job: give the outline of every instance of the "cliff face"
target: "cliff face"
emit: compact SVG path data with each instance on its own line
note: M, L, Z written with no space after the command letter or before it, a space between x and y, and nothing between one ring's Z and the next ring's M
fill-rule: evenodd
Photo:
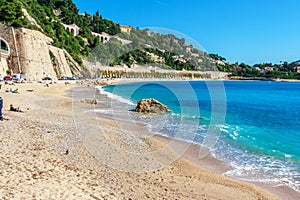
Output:
M14 74L21 73L26 75L27 80L40 80L44 77L48 76L55 80L63 76L72 76L77 73L80 67L78 65L71 57L67 52L51 45L52 39L48 37L42 33L38 31L22 28L16 29L0 24L0 39L5 40L9 47L9 55L5 59L1 57L1 61L3 59L7 61L7 66L13 75ZM0 67L0 73L2 76L6 75L1 73L1 65ZM7 70L2 67L2 71ZM72 73L70 66L72 66Z

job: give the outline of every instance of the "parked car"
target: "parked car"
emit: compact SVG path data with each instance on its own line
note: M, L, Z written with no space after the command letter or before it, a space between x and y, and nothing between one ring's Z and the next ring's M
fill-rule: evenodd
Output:
M15 83L20 82L25 82L26 80L26 75L24 74L14 74L10 76L4 76L3 79L0 78L0 82L2 79L3 81L8 82L6 81L11 81Z
M13 80L11 76L4 76L3 79L5 81L12 81Z
M61 80L77 80L75 79L77 78L64 76L59 79Z
M12 75L12 79L14 82L18 82L19 80L18 76L14 75L13 77Z
M42 80L51 80L53 79L49 77L46 77L42 78Z

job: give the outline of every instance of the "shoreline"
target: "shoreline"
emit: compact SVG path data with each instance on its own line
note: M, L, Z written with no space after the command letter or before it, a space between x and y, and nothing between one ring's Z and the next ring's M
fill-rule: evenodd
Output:
M267 190L263 190L259 187L254 186L253 184L238 180L233 178L222 176L221 173L225 172L225 168L218 165L216 165L216 161L219 164L223 164L225 163L211 156L202 160L195 162L192 160L190 160L190 156L194 156L189 152L178 158L168 166L153 171L152 173L163 171L166 169L171 170L170 169L178 168L179 164L180 173L187 174L189 175L183 175L187 178L191 178L193 179L198 176L198 171L200 171L200 177L207 179L208 178L205 182L215 181L219 184L223 184L228 185L225 187L240 187L236 185L243 185L239 190L247 189L252 190L258 196L253 199L273 199L273 197L268 194ZM173 140L174 142L174 139L165 136L153 134L146 131L146 133L141 133L136 137L140 139L148 144L152 144L150 146L156 150L158 148L164 148L168 145L168 141ZM105 124L113 125L119 128L120 127L127 126L127 122L121 119L117 119L118 123L119 122L124 125L117 125L115 118L100 114L91 114L91 115L100 116L96 121L105 119ZM183 143L189 143L189 150L194 151L198 146L198 145L183 141L175 139L175 143L179 145ZM166 151L170 151L168 155L173 154L177 150L168 147ZM183 166L187 166L192 168L193 172L189 173ZM230 198L233 199L240 199L239 195L236 194ZM93 90L98 92L98 89L91 87L87 89L90 90L89 95L92 89ZM219 196L218 199L228 199L228 197ZM139 175L143 174L147 174L150 172L138 172ZM92 140L100 140L97 136L94 139L92 136ZM98 106L92 106L92 109L97 109ZM267 195L267 197L257 197L261 195ZM104 124L100 122L99 126L104 126ZM116 137L124 137L122 134ZM105 95L99 94L100 97ZM96 153L93 157L97 157ZM222 195L226 195L222 191ZM101 104L99 107L104 107ZM136 162L135 158L133 162ZM215 178L211 178L212 175ZM208 163L205 164L206 160ZM229 167L227 165L227 170ZM213 170L210 168L213 167ZM132 137L132 135L129 136Z
M41 198L66 199L70 198L93 199L97 198L110 199L130 198L139 199L143 198L192 199L277 199L267 191L251 184L218 175L183 158L180 158L166 168L139 174L116 170L108 166L92 155L77 133L79 124L74 123L78 120L92 129L99 130L99 127L116 126L113 119L97 118L97 126L93 128L95 116L86 114L83 108L95 110L95 106L76 101L68 96L69 91L81 86L74 83L70 86L59 83L46 87L38 83L26 83L13 86L19 88L19 94L6 93L2 90L0 94L4 99L4 116L5 120L1 122L0 133L1 137L0 154L1 158L0 162L1 170L0 194L4 199L15 198L23 198L30 199ZM155 137L148 140L138 137L129 137L116 132L104 131L103 133L113 145L133 151L142 151L154 149L165 145ZM25 113L15 113L7 110L10 103L22 109ZM101 157L109 156L103 148L99 153ZM88 98L82 90L82 98ZM98 106L106 106L104 101ZM132 139L127 141L121 139Z
M243 80L239 79L228 79L230 78L222 79L192 79L164 78L103 78L99 79L88 79L90 83L93 83L90 85L84 85L89 87L94 86L96 86L96 85L97 81L100 81L100 85L98 84L97 86L103 86L109 85L126 83L135 82L173 82L171 81L178 82L184 81L192 82L196 81L213 82L213 81L220 82L236 82L234 81L241 82L269 82L267 81L276 82L280 82L285 83L283 82L295 83L299 83L300 81L300 80L292 79L284 79L276 80L278 79L269 80L265 80L247 79ZM84 81L86 80L77 80L74 82L78 82L83 86ZM102 84L105 83L107 84Z
M206 157L202 159L194 159L198 156L200 145L190 142L182 140L178 140L167 136L154 134L154 138L164 143L168 143L171 140L177 140L178 143L190 143L190 145L186 152L181 156L199 166L207 169L217 174L222 175L229 170L233 169L230 164L216 158L210 154ZM277 196L281 199L289 200L298 199L300 198L300 193L291 188L286 185L273 183L257 182L253 181L243 180L233 177L228 177L230 178L248 183L253 184L259 187L268 191ZM177 79L171 80L159 80L155 79L145 80L141 79L135 80L134 79L129 81L120 81L113 84L132 82L138 82L173 81L266 81L264 80L175 80ZM293 80L285 81L281 80L278 82L300 82L297 80Z
M224 176L223 174L229 170L230 170L234 169L230 166L230 164L216 158L212 155L210 154L205 157L206 158L198 159L198 155L200 147L200 146L201 145L181 140L177 140L177 142L180 143L190 143L190 145L186 152L182 155L182 157L188 160L197 165L217 174ZM286 200L295 200L300 198L300 193L285 185L280 185L272 183L268 183L251 181L243 180L233 177L229 177L229 178L258 186L259 187L270 192L275 195L281 199ZM175 139L160 135L155 135L154 138L155 138L162 142L167 143L171 140L175 140L177 139Z

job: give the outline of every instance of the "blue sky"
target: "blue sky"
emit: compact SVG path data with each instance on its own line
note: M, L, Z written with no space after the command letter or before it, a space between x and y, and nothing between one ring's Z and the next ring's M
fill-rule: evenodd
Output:
M90 14L94 14L98 10L103 17L114 21L122 25L129 25L142 28L149 27L156 27L170 29L181 33L188 36L196 41L209 53L217 53L221 55L231 62L243 62L249 64L272 62L277 64L281 61L292 61L300 59L300 0L73 0L79 9L81 13L85 11Z

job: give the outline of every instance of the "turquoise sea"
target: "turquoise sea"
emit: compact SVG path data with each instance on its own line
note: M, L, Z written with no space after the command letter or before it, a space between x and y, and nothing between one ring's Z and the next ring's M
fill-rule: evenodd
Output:
M270 182L287 185L300 192L300 83L290 82L244 81L162 81L160 82L143 82L125 83L99 88L100 92L114 99L112 107L117 112L131 112L138 100L145 98L155 98L169 107L173 111L165 115L142 116L132 114L131 121L144 121L152 132L197 143L204 144L209 147L213 155L217 158L227 162L232 166L233 170L226 172L226 175L244 180ZM106 112L104 109L98 112ZM210 142L206 143L208 138Z

